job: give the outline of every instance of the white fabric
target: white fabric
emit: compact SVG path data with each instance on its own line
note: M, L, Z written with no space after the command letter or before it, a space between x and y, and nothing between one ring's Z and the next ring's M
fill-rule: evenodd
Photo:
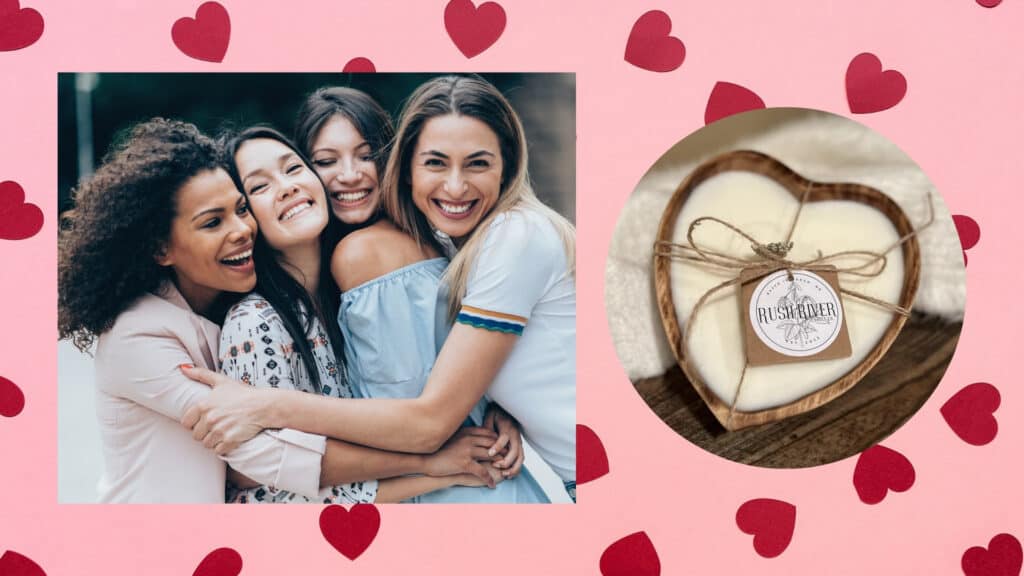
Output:
M492 223L468 281L462 304L494 313L524 317L527 323L511 353L487 392L487 397L500 405L520 422L524 437L563 480L575 480L576 366L576 311L575 280L568 270L563 244L555 228L545 216L531 211L517 209L500 216Z
M622 211L614 233L605 272L605 302L611 335L621 363L632 380L660 375L675 363L657 309L653 285L652 248L664 209L677 186L696 166L714 156L731 150L750 149L769 154L807 178L822 182L857 182L881 190L899 204L914 225L927 221L927 195L930 191L937 222L918 236L922 256L920 282L914 309L955 321L962 319L966 296L965 277L960 243L946 204L919 167L888 139L849 119L827 113L800 109L774 109L727 118L691 135L666 152L643 177Z

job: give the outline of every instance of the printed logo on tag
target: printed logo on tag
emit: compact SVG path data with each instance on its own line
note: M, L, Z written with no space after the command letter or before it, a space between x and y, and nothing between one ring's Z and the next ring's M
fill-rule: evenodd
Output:
M752 366L815 359L838 358L848 356L852 353L835 271L823 271L819 273L802 270L792 270L792 279L786 269L758 278L746 274L747 283L743 285L743 307L748 359Z

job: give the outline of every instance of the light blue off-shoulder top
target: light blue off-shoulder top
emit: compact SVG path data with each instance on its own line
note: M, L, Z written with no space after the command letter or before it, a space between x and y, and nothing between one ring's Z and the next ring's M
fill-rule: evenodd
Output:
M343 337L343 346L349 382L356 396L366 398L415 398L420 396L436 358L450 329L447 319L447 295L441 284L441 278L449 261L445 258L435 258L418 262L391 272L342 293L338 320ZM547 497L525 467L517 478L500 483L494 490L484 487L452 487L420 496L409 501L426 503L521 502L549 502ZM488 402L483 398L472 411L464 425L478 425L482 420Z

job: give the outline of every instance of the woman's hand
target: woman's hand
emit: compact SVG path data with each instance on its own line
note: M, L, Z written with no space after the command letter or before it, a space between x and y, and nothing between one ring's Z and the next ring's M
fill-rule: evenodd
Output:
M493 488L495 484L494 475L489 470L496 470L489 463L490 457L487 450L495 443L498 435L491 430L477 427L466 427L459 430L435 453L426 457L424 473L430 476L446 476L467 473L476 477L478 481ZM501 471L495 471L499 478Z
M479 487L486 486L493 488L499 483L506 479L503 476L501 471L488 463L484 463L485 468L490 476L491 482L489 483L482 481L479 477L472 474L461 474L449 477L452 479L452 485L466 486L471 487Z
M504 477L510 479L515 477L519 474L525 457L522 445L520 426L518 422L498 405L492 402L488 407L483 424L483 429L492 430L497 433L497 440L489 447L488 454L495 468L500 469Z
M266 412L269 401L266 392L207 369L183 365L181 369L185 376L212 387L211 393L187 411L180 422L186 427L192 430L194 438L219 455L225 455L243 442L252 438L264 429L263 416Z

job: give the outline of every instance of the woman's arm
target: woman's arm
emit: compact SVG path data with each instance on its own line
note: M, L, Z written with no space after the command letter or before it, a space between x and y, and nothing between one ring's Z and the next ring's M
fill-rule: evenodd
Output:
M213 387L211 394L186 414L183 424L208 443L232 446L267 428L292 428L383 449L424 454L434 452L454 433L486 391L516 342L516 335L456 324L452 329L434 366L422 395L413 399L348 399L330 398L293 391L263 389L255 390L229 378L203 369L182 367L189 377Z
M468 318L465 324L461 313L443 346L420 397L413 399L326 399L291 393L265 393L238 398L238 387L208 374L197 379L209 384L218 383L211 395L188 420L192 423L203 420L204 413L218 410L217 418L225 422L211 422L215 434L224 441L237 442L264 428L290 427L388 450L428 453L436 449L456 430L486 391L506 360L525 326L531 312L551 282L566 270L566 259L561 242L552 229L523 214L510 214L493 224L480 251L463 300L463 307L490 314L489 318ZM218 399L222 397L237 396L230 403Z
M474 475L464 474L456 476L434 477L425 476L419 477L411 477L391 478L379 481L376 503L389 503L398 502L433 491L454 486L480 487L487 485ZM492 472L493 483L501 482L502 478Z
M240 302L225 321L221 334L222 370L227 376L246 379L255 388L273 388L269 379L273 378L273 387L284 390L291 389L296 395L323 398L318 394L298 390L311 388L300 373L293 372L293 359L288 354L296 354L290 338L277 316L264 300L253 298ZM483 438L477 436L453 443L443 453L431 456L383 451L333 440L324 447L319 473L319 486L332 486L411 474L446 475L460 473L474 473L488 484L492 483L485 469L471 457L475 449L474 441L483 443ZM207 435L203 425L193 428L193 436L221 455L228 454L231 447L218 441L214 435ZM254 347L249 343L257 338L262 342Z
M490 458L488 451L498 437L494 432L483 428L470 427L461 429L437 453L425 455L390 452L329 439L321 466L320 485L327 486L355 482L376 478L386 478L411 474L424 474L435 477L443 477L469 474L476 477L479 484L494 487L493 475L488 471L489 465L480 462L487 462Z

